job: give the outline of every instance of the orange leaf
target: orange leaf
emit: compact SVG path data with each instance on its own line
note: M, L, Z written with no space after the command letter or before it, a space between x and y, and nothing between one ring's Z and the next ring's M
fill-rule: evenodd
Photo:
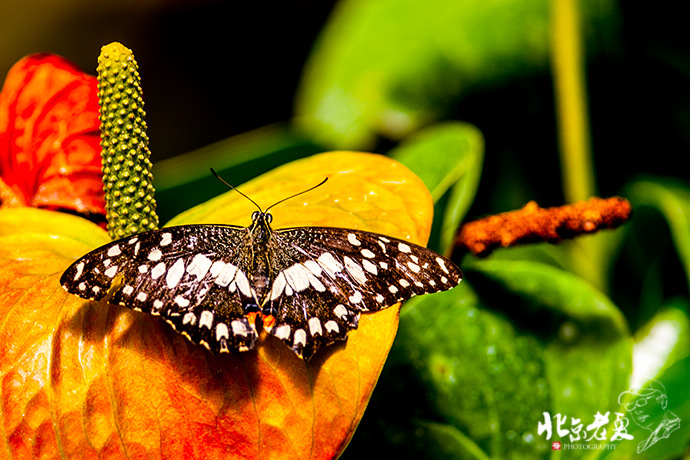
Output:
M0 93L0 177L25 205L55 209L68 209L84 214L105 214L101 179L100 138L96 78L84 73L69 61L54 55L42 54L26 57L13 66Z
M57 282L63 270L77 257L108 240L104 231L80 218L32 209L17 219L14 209L0 210L0 390L3 434L8 452L17 457L34 455L126 458L158 457L179 458L331 458L341 453L358 425L396 333L399 305L361 317L358 330L352 331L347 342L321 350L309 363L301 360L278 339L264 333L253 351L215 356L179 335L158 318L99 302L87 302L64 292ZM275 207L274 226L323 225L355 227L424 243L430 230L432 200L421 181L398 162L377 155L337 152L317 156L283 166L242 187L242 191L264 206L329 177L325 186ZM178 217L177 222L247 222L254 206L233 190ZM37 230L26 231L36 223Z

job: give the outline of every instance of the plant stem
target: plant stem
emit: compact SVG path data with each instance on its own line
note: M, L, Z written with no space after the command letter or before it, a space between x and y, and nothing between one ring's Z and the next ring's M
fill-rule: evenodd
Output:
M554 81L562 177L565 200L570 203L586 199L596 194L595 179L591 148L585 77L585 61L580 23L579 0L556 0L551 3L552 43L552 69ZM574 271L601 289L604 285L604 271L600 241L595 238L588 238L570 246L570 253Z

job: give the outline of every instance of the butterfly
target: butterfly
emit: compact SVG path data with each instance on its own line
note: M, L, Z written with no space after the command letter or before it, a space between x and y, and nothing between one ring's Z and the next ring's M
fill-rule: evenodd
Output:
M277 202L264 211L248 197L260 209L252 213L252 224L247 226L200 224L169 227L130 236L101 246L78 259L63 273L60 283L70 293L89 300L102 300L161 317L192 342L203 346L215 353L252 350L258 337L257 324L259 320L265 330L283 342L302 359L309 359L322 347L346 339L349 331L357 328L361 313L378 311L417 295L449 290L460 283L462 275L460 269L448 259L428 249L397 238L365 231L331 227L297 227L272 230L270 208L290 198L314 189L319 185Z

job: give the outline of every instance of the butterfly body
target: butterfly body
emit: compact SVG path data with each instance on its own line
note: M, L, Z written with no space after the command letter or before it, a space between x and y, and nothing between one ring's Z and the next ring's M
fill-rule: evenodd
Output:
M203 224L169 227L136 235L106 244L75 261L62 275L61 283L68 292L88 299L103 300L162 317L177 330L193 342L204 346L215 353L252 350L258 337L257 317L268 332L284 342L300 357L308 359L321 347L346 338L349 331L357 327L361 312L380 310L416 295L450 289L461 281L461 272L453 263L430 250L396 238L358 230L326 227L301 227L272 230L270 212L257 211L252 216L252 224L248 227Z

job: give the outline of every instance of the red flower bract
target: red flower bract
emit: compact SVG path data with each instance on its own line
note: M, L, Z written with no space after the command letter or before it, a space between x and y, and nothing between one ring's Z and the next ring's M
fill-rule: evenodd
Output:
M100 140L96 78L84 73L70 62L58 56L46 54L28 56L15 64L9 72L0 96L0 205L18 204L44 208L68 210L91 216L105 214L101 177Z

